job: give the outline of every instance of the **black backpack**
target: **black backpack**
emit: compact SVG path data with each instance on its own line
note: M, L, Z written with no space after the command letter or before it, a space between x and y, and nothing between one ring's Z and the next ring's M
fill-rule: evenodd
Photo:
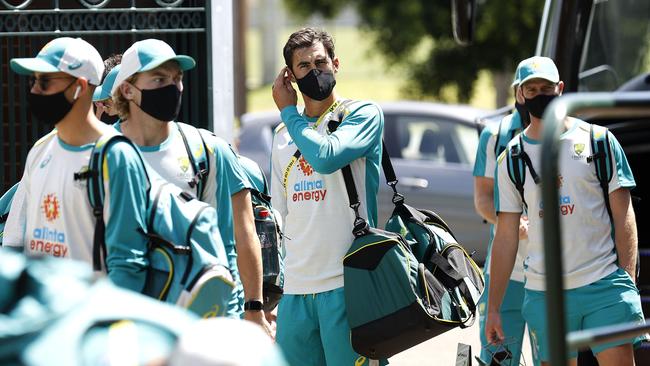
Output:
M251 195L256 231L260 242L262 253L261 253L263 269L263 302L265 311L272 311L278 304L283 294L284 274L282 235L276 216L271 204L271 197L263 192L251 189ZM264 190L267 191L266 179L264 177Z

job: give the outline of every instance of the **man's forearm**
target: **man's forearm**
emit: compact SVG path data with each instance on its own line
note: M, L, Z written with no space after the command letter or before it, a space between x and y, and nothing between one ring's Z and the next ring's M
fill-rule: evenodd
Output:
M233 215L233 221L235 229L235 239L237 254L237 263L243 287L246 300L254 299L258 300L262 300L262 278L263 274L262 270L261 247L256 233L249 190L244 190L237 193L232 197Z
M496 218L495 207L492 199L487 199L484 197L476 197L475 202L475 208L478 214L484 219L491 224L496 224Z
M485 220L492 224L496 224L496 217L494 201L494 179L487 177L480 177L474 177L474 203L476 212Z
M615 240L618 257L619 266L628 272L633 279L635 279L638 246L637 231L634 212L630 204L630 209L628 210L622 227L615 229Z
M510 259L506 252L504 255L491 256L490 270L489 293L488 312L498 312L500 308L514 264L514 258Z
M631 201L629 189L624 188L620 188L609 194L609 198L612 218L614 225L615 237L614 237L619 266L627 271L634 280L635 278L638 246L637 231L634 211Z
M244 291L244 295L246 300L254 299L258 300L262 300L262 278L263 274L262 270L261 251L259 241L255 234L255 237L242 240L236 237L236 246L238 255L237 259L237 263Z
M498 312L500 308L516 258L518 247L518 243L519 221L520 215L515 213L502 213L498 218L497 228L492 248L492 251L500 254L490 256L490 274L488 312Z

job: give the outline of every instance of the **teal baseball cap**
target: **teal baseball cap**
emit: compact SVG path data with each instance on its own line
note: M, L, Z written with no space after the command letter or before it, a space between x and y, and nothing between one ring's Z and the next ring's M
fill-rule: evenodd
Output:
M177 61L181 70L183 71L191 69L195 67L196 63L192 57L185 55L177 55L173 49L165 42L157 39L146 39L135 43L123 53L121 63L121 67L111 88L110 93L113 94L120 84L133 75L137 73L152 70L166 62L172 60Z
M523 66L524 65L526 60L523 60L519 62L519 63L514 74L514 77L511 87L514 87L520 84L519 80L519 75Z
M111 69L106 75L102 84L96 88L93 94L93 102L104 100L111 98L111 90L113 85L115 81L121 65L117 65Z
M523 84L532 79L542 79L547 80L553 83L558 83L560 79L558 70L552 59L547 57L536 56L520 61L517 74L515 79L519 84Z
M89 43L80 38L61 37L48 42L39 52L35 58L15 58L10 60L10 66L13 71L19 74L26 75L30 75L36 72L44 73L63 72L75 77L83 77L91 84L99 86L104 69L103 61L98 51Z

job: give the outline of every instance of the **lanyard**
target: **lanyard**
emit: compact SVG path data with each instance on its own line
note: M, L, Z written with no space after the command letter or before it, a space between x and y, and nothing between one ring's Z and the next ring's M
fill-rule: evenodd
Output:
M287 195L287 191L288 179L291 171L295 164L299 159L301 155L300 150L297 150L293 155L290 160L288 164L284 169L283 174L283 183L285 197ZM340 102L337 100L322 114L316 122L311 128L315 130L319 127L325 116L329 115L339 106Z

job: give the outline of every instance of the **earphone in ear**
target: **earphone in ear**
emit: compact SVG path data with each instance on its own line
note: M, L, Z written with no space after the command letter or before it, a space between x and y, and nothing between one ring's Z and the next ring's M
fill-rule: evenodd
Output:
M79 84L76 88L73 98L73 100L76 100L78 97L81 90L81 86Z

